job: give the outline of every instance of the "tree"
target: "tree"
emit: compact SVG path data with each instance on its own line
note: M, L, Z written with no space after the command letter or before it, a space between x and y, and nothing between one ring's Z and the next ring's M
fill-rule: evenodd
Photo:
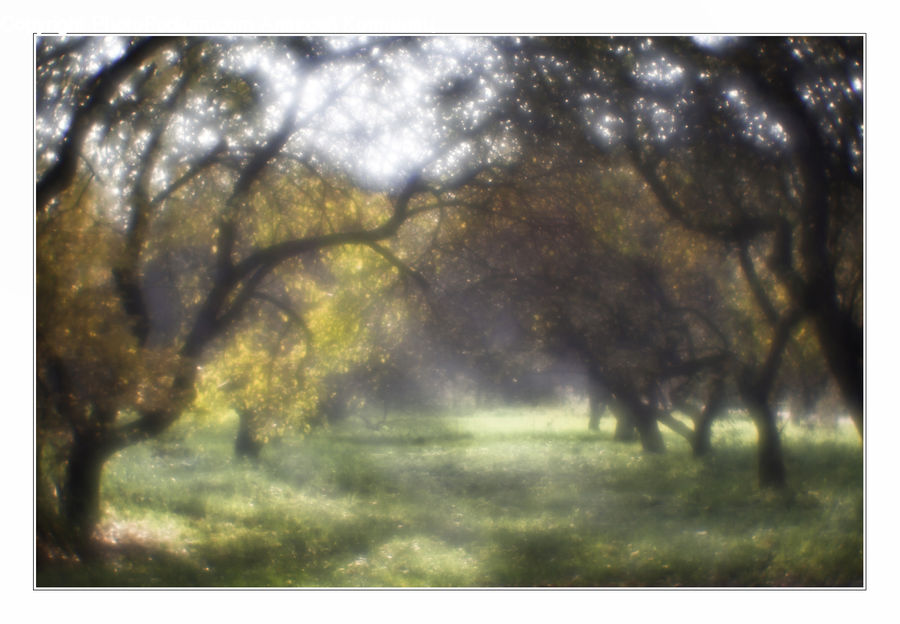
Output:
M671 216L695 230L727 244L740 259L742 274L769 329L768 352L754 363L742 365L737 384L760 432L760 479L763 484L783 485L785 479L772 396L783 359L799 322L808 315L815 325L822 351L862 435L861 213L861 168L862 104L854 78L862 68L859 39L746 39L718 54L701 51L696 44L679 40L662 44L662 52L709 82L696 85L682 101L694 101L711 114L685 141L630 141L633 162ZM637 127L644 123L632 112ZM769 275L760 277L761 266Z
M689 74L703 77L708 82L689 84L688 101L711 114L702 126L690 120L693 135L672 145L633 140L630 148L637 167L669 213L683 224L725 242L741 255L753 241L767 241L766 263L800 315L811 316L822 351L850 409L858 429L862 433L862 236L861 221L862 159L861 39L855 38L749 38L717 52L703 51L695 42L666 40L660 47L671 63L683 63ZM778 332L773 307L757 298ZM745 276L757 292L752 266Z
M421 267L428 280L435 284L433 306L441 315L442 323L468 351L485 355L527 353L529 362L540 362L539 354L578 361L585 372L594 402L601 393L615 404L620 424L617 437L627 438L636 425L645 449L662 451L662 439L657 428L659 385L678 378L696 378L727 357L720 336L707 318L717 293L709 272L713 257L702 238L669 229L667 219L624 162L567 157L552 149L532 155L495 185L470 187L470 210L454 215L462 222L446 230L433 249L428 268Z
M410 174L389 193L356 192L346 177L297 142L357 78L378 69L378 46L363 44L333 50L320 40L254 40L250 42L192 38L140 38L84 42L41 40L38 46L39 174L36 188L37 268L37 347L39 464L56 457L62 518L78 547L85 551L98 514L100 478L104 463L117 450L157 435L177 420L194 402L199 373L213 354L237 349L244 371L230 379L246 399L275 400L280 392L296 398L310 392L302 374L290 385L283 374L275 384L264 370L276 355L296 372L311 345L301 334L287 341L272 336L265 320L273 314L300 326L303 278L325 251L350 246L373 248L431 207L415 198L441 185ZM279 72L294 70L311 82L313 69L327 63L331 72L346 67L351 79L335 82L321 103L299 110L290 107L297 86L274 82L258 59L268 57ZM411 42L389 40L398 50ZM43 516L38 527L50 525Z
M680 38L569 38L525 41L522 79L540 94L530 99L533 111L550 117L557 139L584 153L586 143L601 154L624 152L672 221L717 243L740 264L739 279L746 281L756 313L741 305L734 320L759 314L763 319L741 321L767 329L748 344L767 345L763 353L739 348L733 374L760 432L760 476L763 483L783 485L784 473L772 402L786 352L794 345L793 334L805 316L813 322L822 353L862 434L862 157L862 59L860 38L778 38L741 38L712 49L695 40Z

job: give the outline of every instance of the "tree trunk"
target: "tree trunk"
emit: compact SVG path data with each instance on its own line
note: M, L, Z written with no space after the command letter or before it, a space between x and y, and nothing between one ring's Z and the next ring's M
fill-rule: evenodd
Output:
M621 413L616 416L616 427L614 435L614 441L627 442L634 441L636 438L635 424L629 415Z
M644 404L635 393L619 391L616 408L617 416L616 441L626 441L635 440L635 431L644 451L654 453L660 453L664 451L665 447L653 406Z
M251 412L241 410L239 413L239 424L238 431L235 442L235 453L238 458L245 457L255 460L259 458L262 444L255 438Z
M695 417L694 422L694 436L691 442L694 457L702 457L708 454L711 449L711 429L714 418L721 407L724 399L724 385L723 380L719 379L714 382L712 390L705 406L700 414Z
M862 330L851 321L848 315L842 315L836 303L828 302L819 309L814 310L817 332L822 349L831 371L860 436L863 435L864 374Z
M642 404L638 404L633 410L635 425L641 440L642 448L645 452L656 453L661 453L665 451L665 446L656 416L651 408Z
M84 555L90 551L90 543L93 532L100 517L100 495L102 468L113 450L98 436L87 436L81 435L76 437L69 454L62 492L63 514L79 554Z
M712 414L706 410L695 420L694 435L691 443L694 457L703 457L707 455L711 449L711 427L713 419Z
M595 382L589 380L588 384L589 404L589 422L588 427L590 431L598 431L599 425L603 410L603 406L601 405L602 393Z
M775 413L766 402L759 402L750 407L758 434L758 478L760 487L781 488L786 487L786 471Z

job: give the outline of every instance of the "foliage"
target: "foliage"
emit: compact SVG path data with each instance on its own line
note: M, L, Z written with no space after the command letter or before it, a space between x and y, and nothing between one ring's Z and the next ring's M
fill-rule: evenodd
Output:
M223 350L205 368L196 405L209 413L225 403L239 411L253 414L255 435L264 443L283 434L287 428L308 432L312 423L321 421L320 411L329 391L328 381L376 361L383 363L390 357L391 346L405 326L402 300L395 300L388 293L396 286L396 270L366 247L349 247L324 253L318 260L317 278L294 279L299 312L263 305L234 329ZM302 270L286 266L285 284L295 275L304 275ZM292 299L285 287L284 300Z
M49 437L60 449L62 515L83 544L89 538L99 499L99 473L112 452L164 432L196 400L198 372L215 357L207 382L230 384L236 407L274 416L282 424L284 413L297 412L301 425L316 403L316 372L303 369L315 345L323 351L320 361L339 369L356 358L347 348L362 339L352 296L306 321L293 307L302 304L316 261L342 281L349 274L340 262L357 266L361 251L352 259L315 259L315 255L340 245L372 245L393 235L409 215L409 201L419 189L410 184L396 197L361 192L286 146L302 122L287 108L276 126L267 103L273 96L242 63L255 54L216 39L140 38L120 42L124 52L102 60L94 76L79 73L79 61L92 46L73 46L53 40L39 42L40 178L37 184L38 342L41 444ZM264 43L255 53L275 53L278 46ZM307 322L321 344L299 331ZM75 84L60 94L62 76ZM360 294L366 285L358 282L352 288Z

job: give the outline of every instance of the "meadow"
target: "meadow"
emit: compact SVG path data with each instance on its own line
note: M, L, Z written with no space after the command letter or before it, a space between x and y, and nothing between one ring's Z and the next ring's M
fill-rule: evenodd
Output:
M785 492L760 491L755 480L755 432L750 422L736 414L713 425L713 455L699 462L681 437L666 435L667 452L660 456L643 454L637 444L613 442L613 420L605 418L598 432L588 432L584 407L568 406L494 409L442 415L396 414L375 429L354 416L325 430L284 438L265 447L258 462L234 457L235 415L185 421L158 440L124 450L108 463L103 480L102 556L92 562L39 562L36 571L37 587L770 587L860 587L863 583L863 453L852 424L813 430L787 424L783 430L789 485Z

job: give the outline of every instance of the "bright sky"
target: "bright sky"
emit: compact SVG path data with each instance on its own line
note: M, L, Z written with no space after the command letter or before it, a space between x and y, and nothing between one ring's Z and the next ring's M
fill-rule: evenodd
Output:
M459 164L459 148L454 155L441 152L441 142L450 130L434 100L434 94L446 85L478 75L465 116L476 122L485 113L499 88L489 79L498 68L489 40L469 37L437 37L421 40L421 53L414 56L402 47L391 48L391 40L375 37L368 40L372 53L370 57L354 62L340 61L328 62L307 73L288 57L275 57L262 46L249 40L240 56L244 68L256 70L265 77L266 88L273 102L271 119L274 127L288 114L296 115L298 130L292 147L300 151L311 151L342 167L352 171L366 184L375 187L392 186L415 171L440 167L445 170ZM346 40L336 39L335 48L349 45Z
M259 110L238 117L216 104L217 94L196 91L170 125L172 163L186 153L209 150L224 137L234 152L252 148L282 125L287 116L294 116L297 128L288 148L349 172L361 183L375 190L395 187L416 171L435 177L451 177L481 159L503 160L516 154L516 141L508 127L496 126L474 139L465 135L485 119L513 85L495 41L490 37L456 36L423 37L407 45L399 45L390 37L333 37L325 41L335 50L348 50L361 43L370 48L358 58L330 60L306 70L292 51L261 37L228 37L229 46L216 63L254 81L260 95ZM635 111L651 123L654 139L664 143L679 132L685 105L691 107L691 96L668 101L653 94L675 93L696 79L684 67L660 54L649 37L641 41L633 72L650 98L638 100ZM779 120L753 100L739 84L722 94L721 105L742 127L742 134L752 143L777 148L790 140ZM86 155L115 190L127 187L128 158L140 158L141 146L149 132L104 136L96 135L96 149ZM616 102L604 102L601 94L590 93L579 102L586 124L591 126L600 143L613 144L620 139L624 122L616 111ZM125 51L122 38L99 38L75 69L86 77ZM52 145L66 129L71 115L62 107L51 116L37 118L36 133L39 155L42 143ZM698 42L714 50L729 46L733 37L699 37ZM162 166L156 170L153 182L162 189L175 167ZM862 89L861 77L851 76L849 91ZM52 81L47 91L61 88Z

